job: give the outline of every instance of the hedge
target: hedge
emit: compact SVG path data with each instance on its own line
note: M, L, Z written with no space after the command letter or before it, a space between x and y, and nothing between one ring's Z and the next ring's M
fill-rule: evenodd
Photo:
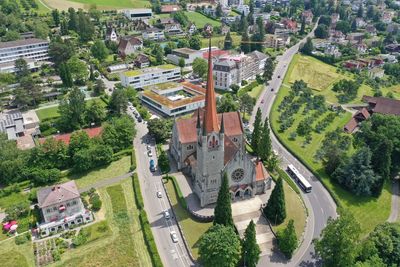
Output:
M285 171L279 168L278 169L277 171L280 177L287 182L290 187L298 194L300 194L300 189L299 191L298 185L297 187L295 183L285 172Z
M140 188L139 180L137 175L135 172L132 176L133 184L133 189L135 197L135 201L138 209L139 209L139 218L145 242L149 252L153 267L162 267L163 265L157 249L148 219L146 211L144 209L143 200Z
M131 150L133 149L129 148L126 148L128 149L125 149L113 154L113 156L112 160L115 161L120 159L124 156L130 156L131 154Z
M175 191L177 195L177 198L179 203L183 208L187 210L187 204L185 198L182 193L180 189L179 185L174 176L165 176L164 179L171 181L172 181Z
M130 171L134 171L136 168L137 167L136 162L135 150L136 149L132 148L131 153L131 164Z
M259 85L260 84L256 81L254 81L249 84L245 86L240 89L239 88L238 95L239 96L240 96L247 92L249 92L253 89Z

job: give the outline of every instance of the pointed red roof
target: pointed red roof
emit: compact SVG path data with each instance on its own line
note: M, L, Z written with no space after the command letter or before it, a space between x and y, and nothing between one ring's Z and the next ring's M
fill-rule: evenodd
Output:
M216 132L220 131L219 130L218 120L217 116L216 101L214 88L213 73L212 64L211 41L211 37L209 40L209 50L208 65L207 84L206 88L207 88L206 92L205 105L205 110L204 125L203 125L205 133Z

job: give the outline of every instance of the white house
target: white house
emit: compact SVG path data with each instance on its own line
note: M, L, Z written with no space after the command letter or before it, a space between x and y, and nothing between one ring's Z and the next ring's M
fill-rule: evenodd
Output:
M163 31L162 30L155 27L154 27L147 29L142 32L142 38L145 40L157 41L161 41L165 40L165 36Z
M123 13L128 19L133 20L142 20L149 19L151 18L153 14L151 9L143 8L139 8L135 9L123 10Z
M174 81L180 80L181 76L180 68L171 64L167 64L165 65L161 65L147 68L132 70L120 73L121 84L126 87L131 86L135 88L142 88L145 86Z

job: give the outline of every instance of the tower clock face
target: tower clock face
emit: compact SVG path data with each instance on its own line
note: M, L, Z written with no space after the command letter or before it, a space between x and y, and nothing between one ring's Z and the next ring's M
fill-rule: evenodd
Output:
M238 168L240 169L237 169L232 173L231 178L234 182L240 182L244 177L244 170L242 168Z

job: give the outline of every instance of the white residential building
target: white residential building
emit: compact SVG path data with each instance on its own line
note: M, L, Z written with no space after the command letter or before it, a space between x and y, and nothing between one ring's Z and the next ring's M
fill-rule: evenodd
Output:
M165 40L165 36L163 31L162 30L155 27L154 27L147 29L142 32L142 38L145 40L157 41L161 41Z
M267 57L266 55L257 51L245 55L244 54L223 56L219 58L214 62L213 73L215 80L215 88L226 90L228 90L232 84L240 84L242 80L247 80L255 78L257 74L261 74L263 71Z
M152 107L162 113L168 116L173 116L190 112L198 109L204 107L206 90L200 86L185 82L182 83L170 82L144 87L142 92L140 92L139 97L141 101Z
M133 20L142 20L149 19L151 18L153 14L151 9L141 8L137 8L139 9L134 9L124 10L123 13L128 19Z
M245 15L246 16L250 13L250 9L248 5L240 5L236 7L238 8L237 9L240 13Z
M196 58L202 58L203 52L198 50L194 50L189 48L184 47L186 48L179 48L172 50L172 53L167 55L167 59L172 63L179 66L179 62L180 58L183 58L185 62L185 66L191 66L193 62Z
M16 59L21 58L21 57L28 61L28 68L33 68L36 62L41 61L46 61L50 58L48 54L49 46L49 41L45 40L33 38L32 39L28 39L6 42L0 42L0 72L13 72L15 71L13 66Z
M152 67L134 70L129 71L120 73L121 84L124 86L131 86L135 88L142 88L145 86L174 81L180 80L181 76L180 68L171 64L163 65Z

